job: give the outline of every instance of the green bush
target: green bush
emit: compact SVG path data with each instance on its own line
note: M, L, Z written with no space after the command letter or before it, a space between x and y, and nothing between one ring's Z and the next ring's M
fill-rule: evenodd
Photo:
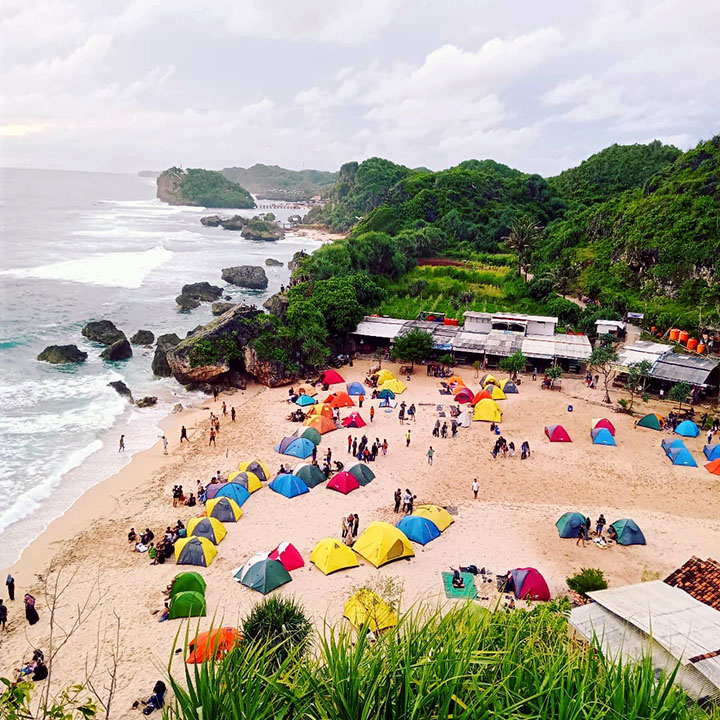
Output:
M604 577L603 571L596 568L582 568L580 572L568 578L566 582L569 588L583 597L587 598L589 592L606 589L608 584Z

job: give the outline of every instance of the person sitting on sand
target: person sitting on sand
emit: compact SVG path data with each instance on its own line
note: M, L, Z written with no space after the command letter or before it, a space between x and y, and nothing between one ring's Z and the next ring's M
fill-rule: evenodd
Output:
M191 492L189 496L186 504L188 507L192 507L196 506L197 502L195 497L193 493Z
M153 687L153 693L146 701L142 701L144 706L143 713L144 715L148 715L157 709L161 709L164 705L164 699L166 692L166 687L164 681L158 680Z
M159 623L166 621L169 619L169 603L165 601L164 606L164 607L162 611L158 620Z
M135 530L133 526L128 533L128 543L131 544L135 543L137 539L137 535Z
M608 529L607 534L608 540L612 541L617 542L617 533L614 527L610 526Z
M156 564L156 560L158 553L158 551L154 543L150 543L148 550L148 557L153 561L149 564L153 565Z
M465 587L464 580L459 570L452 567L449 567L453 573L452 583L452 587L456 589L464 589Z

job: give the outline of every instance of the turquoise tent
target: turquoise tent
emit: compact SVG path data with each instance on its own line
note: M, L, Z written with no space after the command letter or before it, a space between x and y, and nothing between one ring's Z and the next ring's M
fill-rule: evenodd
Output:
M316 400L310 396L305 394L301 394L296 398L295 403L302 407L316 404Z
M389 389L388 390L387 388L382 390L378 393L378 397L381 399L394 399L395 397L395 393Z
M298 438L294 437L285 437L273 448L279 453L304 459L311 455L315 446L311 440L302 437Z
M663 449L667 454L671 449L680 448L685 448L684 441L680 439L674 439L676 440L669 439L665 439L660 443Z
M686 447L677 447L669 450L667 454L674 465L678 466L697 467L697 463L696 462Z
M251 496L248 490L239 483L230 482L222 485L215 495L216 498L226 497L235 501L238 506L242 506L246 500Z
M608 531L614 531L617 536L617 542L621 545L631 545L636 544L645 545L646 541L644 535L636 523L631 519L620 519L611 524L608 528Z
M360 486L365 486L371 482L375 477L374 472L366 465L362 463L357 463L349 468L349 472L356 478Z
M365 395L365 388L361 383L357 382L353 382L347 385L347 394L357 396L361 395Z
M720 458L720 444L706 444L703 449L703 451L708 461L711 461Z
M292 498L302 494L308 493L309 489L305 482L299 477L293 474L285 473L277 476L269 485L272 490L288 498Z
M598 444L602 445L615 446L616 444L614 437L607 428L602 427L600 428L594 428L591 433L593 444Z
M566 512L555 523L559 533L560 538L577 538L580 528L585 526L585 516L578 512Z
M437 526L430 520L421 516L413 516L409 515L402 518L396 525L399 530L404 533L409 540L424 545L440 536L440 532Z
M698 437L700 433L699 428L697 424L690 420L686 420L677 425L675 429L675 433L682 436L687 437Z

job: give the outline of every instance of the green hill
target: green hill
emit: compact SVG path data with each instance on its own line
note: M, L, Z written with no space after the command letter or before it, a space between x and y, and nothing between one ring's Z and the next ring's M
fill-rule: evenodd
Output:
M191 169L185 170L175 167L162 172L157 179L157 198L172 205L189 205L220 208L234 208L238 209L255 208L255 203L250 193L243 187L227 179L218 172L201 169Z
M338 173L308 169L299 171L290 170L274 165L256 164L248 168L236 167L224 168L221 172L229 180L238 183L262 199L296 201L303 201L308 200L317 195L326 195L338 180Z

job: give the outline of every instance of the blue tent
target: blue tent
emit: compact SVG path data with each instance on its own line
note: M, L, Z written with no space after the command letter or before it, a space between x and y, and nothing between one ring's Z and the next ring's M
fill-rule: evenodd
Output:
M311 455L315 446L311 440L302 437L298 438L294 437L285 437L273 448L279 453L305 459Z
M678 425L675 429L675 433L682 436L687 437L698 437L700 432L697 424L689 420L685 420Z
M591 433L593 444L615 446L616 444L614 437L607 428L602 427L600 428L594 428Z
M440 536L440 532L437 526L429 519L419 516L404 516L395 526L404 533L411 541L424 545Z
M580 528L585 526L585 516L577 512L565 512L556 522L556 526L558 529L560 538L577 538Z
M309 489L305 482L299 477L294 474L279 474L269 485L272 490L288 498L292 498L302 494L308 493Z
M226 497L235 501L238 506L242 506L246 500L251 496L247 489L238 483L230 482L223 485L216 495L215 498Z
M708 445L706 444L703 449L703 451L708 461L711 461L720 458L720 444L712 444Z
M674 465L677 465L691 467L698 467L696 462L686 447L677 447L668 451L668 456Z
M661 442L661 446L667 454L671 450L677 448L685 448L684 441L680 439L670 440L672 439L665 439Z
M302 407L312 405L316 403L316 399L306 394L301 394L296 398L295 403Z
M381 399L394 399L395 397L395 393L389 389L388 390L387 388L382 390L378 393L378 397Z
M365 389L363 385L359 382L352 382L347 385L347 395L353 395L357 396L361 395L365 395Z

